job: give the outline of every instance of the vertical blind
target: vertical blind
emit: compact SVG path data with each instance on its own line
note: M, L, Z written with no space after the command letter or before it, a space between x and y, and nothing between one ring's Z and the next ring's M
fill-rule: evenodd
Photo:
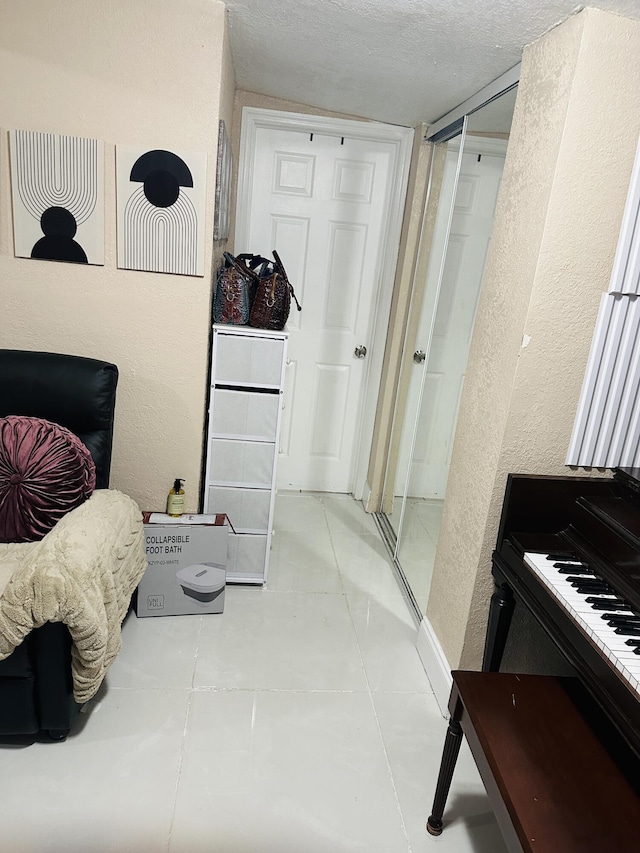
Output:
M608 291L602 295L593 338L566 461L567 465L586 467L640 467L640 143L637 149Z

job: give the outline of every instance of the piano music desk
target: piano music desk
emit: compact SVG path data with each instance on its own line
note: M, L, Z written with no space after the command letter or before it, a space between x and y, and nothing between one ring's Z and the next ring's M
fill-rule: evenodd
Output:
M449 707L451 715L432 812L427 824L428 831L435 836L442 832L442 816L462 737L466 737L509 851L545 853L636 853L640 848L640 799L575 703L576 680L548 676L485 672L454 671Z

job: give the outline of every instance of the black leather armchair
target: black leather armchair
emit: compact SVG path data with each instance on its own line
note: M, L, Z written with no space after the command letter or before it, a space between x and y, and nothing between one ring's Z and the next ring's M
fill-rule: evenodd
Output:
M96 489L107 488L109 481L118 368L113 364L89 358L43 352L0 350L0 416L17 415L44 418L66 427L78 436L89 449L96 465ZM71 639L67 627L61 623L47 623L31 632L9 657L0 662L0 736L31 735L46 732L53 739L65 739L80 708L74 699L71 669Z

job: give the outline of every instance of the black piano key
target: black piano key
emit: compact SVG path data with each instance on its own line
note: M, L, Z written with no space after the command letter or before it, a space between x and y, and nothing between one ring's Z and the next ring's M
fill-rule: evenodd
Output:
M602 579L595 576L579 576L569 575L564 579L569 583L575 586L575 585L588 586L593 584L602 585L608 583Z
M591 604L592 608L598 610L615 610L633 612L631 606L627 603L622 601L618 602L611 599L599 599L595 597L587 597L586 601Z
M587 585L581 584L573 584L579 594L584 594L586 595L595 593L610 594L615 594L615 590L607 584L591 584Z
M634 654L639 655L640 655L640 647L638 647L633 650Z
M594 572L586 567L584 569L576 565L570 565L555 563L554 568L558 568L558 572L562 574L582 575L586 577L595 577ZM564 566L559 569L559 566Z
M615 633L627 636L636 636L640 637L640 627L626 626L620 626L614 629Z
M625 641L625 644L630 646L639 647L640 647L640 638L630 638Z
M552 561L565 561L582 562L571 556L572 555L564 554L548 554L546 557L547 560Z
M640 615L635 611L630 610L628 613L620 612L604 612L601 616L602 620L613 619L620 619L636 621L640 621Z
M602 615L602 618L609 621L609 625L614 623L621 624L640 625L640 619L636 616L632 614L627 615L623 613L616 614L612 613Z
M603 613L601 618L605 619L610 618L622 618L636 620L640 620L640 613L630 608L628 613L619 612Z
M612 591L603 590L599 590L591 588L577 588L576 591L581 595L586 596L596 594L605 594L610 595Z
M637 611L631 610L627 613L621 612L613 612L609 614L604 614L603 617L604 619L607 615L609 618L633 622L638 621L640 622L640 615Z
M594 595L586 597L586 603L601 603L605 604L610 601L612 605L625 604L627 603L622 599L617 596ZM616 606L611 609L618 609Z
M602 591L596 590L589 588L577 588L576 591L581 595L586 596L590 596L594 594L612 594L609 592Z

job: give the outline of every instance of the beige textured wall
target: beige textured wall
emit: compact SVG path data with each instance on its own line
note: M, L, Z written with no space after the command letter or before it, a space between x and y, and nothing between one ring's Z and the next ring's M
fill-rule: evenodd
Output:
M228 27L228 11L225 11L224 37L222 51L222 72L220 90L219 119L223 120L228 138L233 150L232 138L236 90L235 79L235 73L230 43ZM213 281L219 267L222 263L222 254L231 243L233 226L233 221L230 216L230 230L229 239L224 241L216 241L213 245L213 256L212 260L213 270ZM232 180L232 200L235 191ZM213 300L213 286L210 293ZM215 169L215 164L211 167Z
M365 121L371 121L355 115L331 111L305 104L259 94L242 90L237 90L235 99L237 127L236 132L239 138L242 107L246 106L257 108L288 112L292 112L310 115L328 116L338 118Z
M206 233L212 235L219 106L222 98L230 122L234 83L229 52L224 53L224 5L216 0L30 0L0 4L0 118L2 125L0 148L0 346L66 352L114 361L120 369L111 485L131 494L144 508L163 508L173 477L185 477L189 511L197 508L205 410L212 251L211 238L206 242L204 279L116 269L114 143L202 151L208 154ZM105 264L102 268L13 258L7 130L15 128L95 137L105 141ZM221 93L223 67L225 92Z
M567 474L564 461L601 292L607 288L640 126L640 23L589 8L552 31L524 50L520 87L490 247L457 430L442 527L427 613L451 666L479 667L491 591L490 556L495 540L507 472ZM531 336L527 346L522 347L523 335Z

